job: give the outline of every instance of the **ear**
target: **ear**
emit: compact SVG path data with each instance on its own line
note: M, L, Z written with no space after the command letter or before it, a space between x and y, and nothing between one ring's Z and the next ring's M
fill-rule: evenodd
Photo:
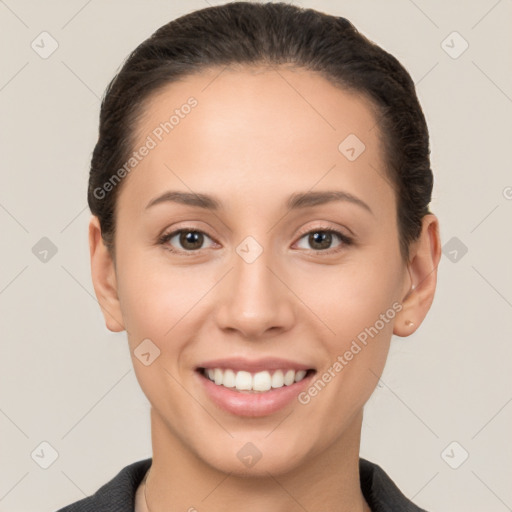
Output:
M412 245L408 269L410 278L406 280L406 286L403 292L402 309L396 316L393 333L398 336L405 337L413 333L423 321L432 304L435 292L437 280L437 270L441 255L441 244L439 232L439 223L437 217L432 214L426 214L422 221L422 230L419 239Z
M103 242L99 220L96 216L92 216L89 225L89 242L92 280L96 296L104 317L107 328L111 331L116 332L122 332L125 328L123 322L120 304L117 292L117 282L114 262L109 251Z

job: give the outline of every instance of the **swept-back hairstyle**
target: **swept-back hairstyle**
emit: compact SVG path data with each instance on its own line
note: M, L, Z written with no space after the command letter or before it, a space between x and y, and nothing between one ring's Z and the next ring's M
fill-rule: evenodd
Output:
M90 211L99 218L103 239L110 250L114 251L116 199L123 183L102 194L95 193L129 158L134 149L136 127L148 99L161 88L177 80L212 67L247 65L290 65L316 72L340 88L360 94L370 101L376 111L376 128L384 146L385 175L395 191L400 250L403 260L408 261L410 243L419 237L423 218L429 211L434 178L430 166L429 135L425 119L411 77L397 59L361 34L347 19L284 3L234 2L195 11L165 24L131 53L107 88L101 104L99 137L92 156L88 194Z

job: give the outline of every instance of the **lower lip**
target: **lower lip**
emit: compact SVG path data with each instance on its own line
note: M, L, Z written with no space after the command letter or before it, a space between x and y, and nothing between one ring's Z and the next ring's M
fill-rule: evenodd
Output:
M282 409L291 403L305 387L307 387L315 373L313 371L302 380L291 385L273 389L266 392L254 393L250 393L240 392L230 388L216 384L206 377L199 371L195 371L208 396L214 403L222 409L235 415L249 417L258 417L270 415Z

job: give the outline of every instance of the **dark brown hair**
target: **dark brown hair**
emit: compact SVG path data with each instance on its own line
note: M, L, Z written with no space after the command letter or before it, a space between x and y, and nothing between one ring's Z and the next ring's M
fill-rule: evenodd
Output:
M99 218L104 242L113 252L114 244L116 199L122 184L104 188L132 154L135 141L137 123L150 96L169 83L208 68L243 65L288 65L317 72L340 88L358 93L368 99L375 108L377 128L385 150L386 176L395 191L400 249L403 260L408 261L410 243L420 236L423 216L429 213L433 182L429 156L429 135L425 119L411 77L398 60L362 35L347 19L284 3L233 2L192 12L164 25L132 52L105 91L100 110L99 137L92 156L88 194L90 211Z

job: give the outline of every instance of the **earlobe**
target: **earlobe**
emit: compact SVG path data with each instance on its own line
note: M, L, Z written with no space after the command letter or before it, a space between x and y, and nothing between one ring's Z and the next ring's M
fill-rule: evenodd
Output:
M122 332L125 328L123 322L121 309L117 291L117 283L114 263L111 255L108 249L103 242L99 220L96 216L92 216L89 225L89 240L91 271L91 275L96 296L105 320L106 325L109 330L113 332Z
M402 301L402 309L396 317L393 333L398 336L405 337L413 333L423 321L430 308L434 298L437 281L437 270L441 255L441 246L439 232L439 225L437 217L432 214L427 214L422 220L422 231L420 237L412 246L411 257L408 267L410 279L408 283L410 287Z

